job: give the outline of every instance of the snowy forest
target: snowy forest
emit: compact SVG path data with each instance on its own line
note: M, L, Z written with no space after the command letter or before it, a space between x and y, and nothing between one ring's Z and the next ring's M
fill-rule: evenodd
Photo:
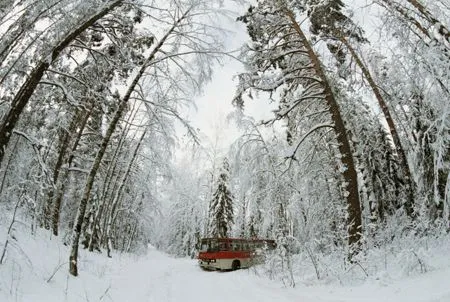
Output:
M93 253L113 260L123 254L144 255L149 245L174 256L195 259L200 237L271 238L277 241L277 246L262 272L288 286L295 286L297 276L309 270L318 280L353 270L365 278L375 274L388 254L400 257L408 270L424 272L431 269L429 246L449 242L450 218L450 4L448 0L263 0L251 1L185 0L0 0L0 271L21 257L21 236L41 236L41 241L57 241L68 248L61 269L83 278L79 262L80 253ZM229 145L221 147L221 137L207 138L185 113L193 108L217 70L232 60L244 66L229 76L236 85L222 89L234 91L234 98L210 100L234 105L225 119L240 131ZM231 22L244 29L247 39L238 49L230 49ZM267 109L269 118L260 121L247 109L250 102Z

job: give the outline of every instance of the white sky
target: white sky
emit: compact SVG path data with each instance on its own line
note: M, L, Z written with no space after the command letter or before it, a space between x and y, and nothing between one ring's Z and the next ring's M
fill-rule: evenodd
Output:
M238 61L231 58L225 58L223 66L217 66L211 82L206 85L203 95L198 97L195 101L197 108L191 108L186 114L188 119L193 127L199 130L201 139L206 137L206 141L202 141L202 145L206 146L213 145L217 139L218 146L222 151L226 152L226 148L239 136L239 131L231 120L229 123L227 117L235 109L232 104L232 100L235 94L238 81L235 76L244 70L244 66ZM227 47L226 51L235 50L242 46L246 42L248 38L244 24L230 19L224 21L223 27L227 30L231 31L226 40ZM244 114L254 117L257 121L263 119L273 117L270 106L263 100L249 100L245 105ZM227 2L227 8L236 12L236 16L244 14L247 9L248 5L237 6Z

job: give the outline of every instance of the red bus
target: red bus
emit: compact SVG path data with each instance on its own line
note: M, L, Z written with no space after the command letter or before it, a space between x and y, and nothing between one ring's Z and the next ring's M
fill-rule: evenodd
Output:
M277 246L274 240L264 239L253 239L231 238L204 238L200 240L200 247L198 257L200 267L210 270L235 270L241 268L246 268L261 261L264 251L273 249Z

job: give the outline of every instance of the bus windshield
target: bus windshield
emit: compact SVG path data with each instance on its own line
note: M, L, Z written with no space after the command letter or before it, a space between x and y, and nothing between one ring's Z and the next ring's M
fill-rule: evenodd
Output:
M218 244L217 239L202 239L201 241L200 252L213 252L218 250Z

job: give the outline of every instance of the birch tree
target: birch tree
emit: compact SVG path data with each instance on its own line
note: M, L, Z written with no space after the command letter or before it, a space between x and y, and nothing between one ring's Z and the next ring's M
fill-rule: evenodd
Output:
M166 69L168 73L163 72L162 76L176 76L180 74L184 75L190 85L194 84L200 87L203 81L209 78L211 71L210 61L219 55L220 51L217 42L203 22L204 18L210 12L207 4L201 1L183 4L169 3L168 8L160 10L160 24L161 28L160 35L155 38L157 42L153 46L142 64L134 73L124 95L120 99L115 111L110 121L87 177L75 220L73 231L70 258L70 273L74 276L78 275L78 254L79 242L87 208L94 182L102 160L112 136L125 112L131 98L135 96L135 92L138 85L150 71L150 75L147 79L152 83L152 75L157 75L159 70L170 62L174 63L173 67ZM174 85L178 88L186 88L181 86L182 82L172 79L169 85ZM197 64L196 72L190 64ZM148 99L143 101L148 104ZM180 72L176 74L177 68Z

